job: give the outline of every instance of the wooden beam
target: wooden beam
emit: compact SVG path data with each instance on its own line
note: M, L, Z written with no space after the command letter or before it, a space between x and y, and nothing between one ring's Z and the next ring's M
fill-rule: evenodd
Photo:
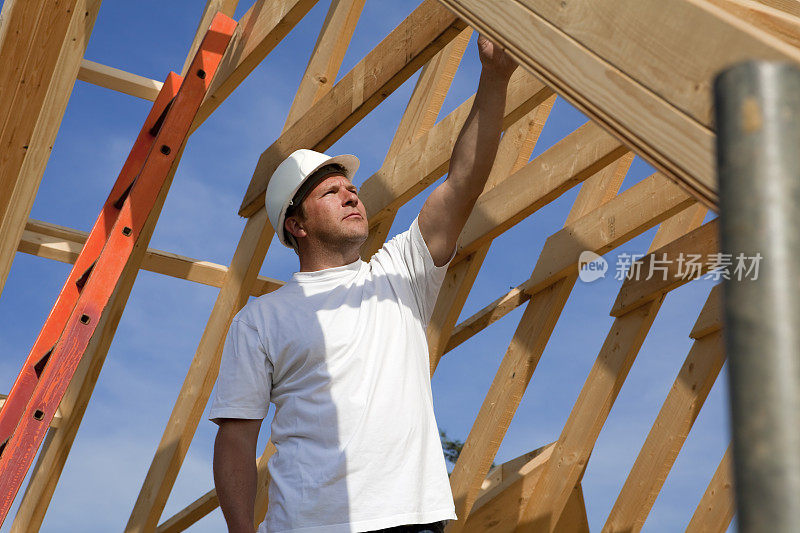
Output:
M705 0L743 20L769 33L796 48L800 47L800 18L782 11L751 0Z
M663 300L663 296L615 320L558 440L556 451L548 462L527 506L519 530L534 525L538 530L552 531L555 526L555 518L559 516L570 496L572 489L582 476L595 442L632 364L655 318ZM659 243L677 238L700 225L705 212L690 208L681 212L662 223L653 242Z
M701 313L690 334L690 338L694 339L698 339L722 329L723 322L722 301L722 286L718 284L713 287L708 297Z
M92 84L154 102L160 91L163 83L158 81L133 74L111 67L83 59L76 79Z
M686 530L686 533L722 533L727 531L735 512L732 468L732 454L730 445L724 455L697 507Z
M141 489L125 531L149 531L155 529L205 407L218 374L224 340L233 317L246 303L264 259L274 232L268 220L265 209L261 208L248 219L237 247L227 276L210 316L185 380ZM331 33L339 37L333 41L349 41L356 26L346 17L330 15L327 20L337 22L324 25L318 42L332 42L325 34ZM275 448L269 442L257 463L259 466L256 517L266 512L266 486L268 482L266 461ZM324 59L338 53L336 44L329 47L316 47L310 64L327 66L324 75L333 79L341 64ZM320 95L311 91L302 91L306 96L302 99L295 98L284 128L284 133L294 124L288 121L295 115L294 108L299 108L301 117L312 105L312 100ZM331 10L351 11L352 7L347 1L331 4ZM191 517L198 521L203 515L196 511ZM314 82L304 77L301 86Z
M263 197L268 180L275 168L293 151L300 148L309 148L324 151L343 135L461 32L467 26L435 0L426 0L371 51L323 97L318 100L311 108L262 153L239 212L243 216L250 216L263 205Z
M637 532L641 530L652 507L724 363L724 352L722 332L717 331L695 341L645 441L603 528L604 532Z
M718 219L714 219L706 224L652 252L631 265L631 272L640 272L639 280L629 278L624 281L610 314L615 317L621 316L636 307L658 298L663 294L683 285L707 272L712 262L711 255L718 252ZM697 270L685 275L690 254L692 258L696 258Z
M312 105L328 92L333 85L354 31L364 6L365 0L333 0L310 57L308 64L293 102L307 103ZM292 105L286 120L286 125L294 124L307 110L308 105ZM317 53L320 49L329 51L323 54ZM331 31L325 30L331 27Z
M386 155L382 167L394 159L402 152L409 149L416 139L429 132L433 128L445 98L472 33L472 29L467 27L423 67L408 103ZM362 258L367 261L383 244L391 228L395 213L390 213L377 223L371 223L369 235L361 250ZM363 185L360 194L363 202ZM370 183L371 178L364 183Z
M777 38L702 0L580 0L562 3L545 0L498 0L489 4L478 0L441 0L476 28L503 45L527 68L538 75L589 117L606 127L659 170L678 181L712 207L717 201L713 151L714 139L711 123L711 86L714 75L725 67L746 59L777 60L800 64L800 51Z
M758 0L759 3L772 8L780 10L796 17L800 17L800 1L796 0Z
M249 10L239 19L237 29L223 59L218 72L198 113L191 131L195 131L244 80L311 9L319 0L257 0Z
M89 233L36 220L29 219L19 245L18 251L67 263L74 263ZM229 267L155 249L148 248L142 263L141 269L185 280L221 288ZM259 296L275 290L285 283L280 280L259 276L253 288L252 296Z
M0 48L0 92L3 96L0 100L0 293L9 273L17 247L32 206L89 39L101 0L68 0L61 2L39 1L16 1L4 4Z
M478 484L496 453L567 300L577 279L577 267L574 273L557 277L537 291L536 295L527 306L462 451L451 476L451 483L458 517L469 516L479 489ZM613 168L594 176L586 183L568 216L565 227L569 228L581 221L595 211L609 206L614 202L608 198L615 195L633 158L627 157ZM547 243L552 241L548 240L537 262L536 273L540 264L549 262L553 252ZM464 520L448 525L448 533L460 532L464 526Z
M454 330L447 344L445 353L453 349L462 343L529 300L533 291L535 280L531 278L526 281L488 305L475 314L458 325ZM568 234L564 234L561 239L568 239ZM702 214L706 214L703 209ZM605 253L601 251L596 253Z

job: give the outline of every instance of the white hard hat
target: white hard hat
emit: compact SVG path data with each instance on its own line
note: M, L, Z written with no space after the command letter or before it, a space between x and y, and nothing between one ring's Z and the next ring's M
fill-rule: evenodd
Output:
M337 164L344 168L344 175L351 180L359 165L359 161L356 156L347 154L334 157L308 149L299 149L294 152L282 162L276 169L269 180L265 195L265 205L269 220L281 243L288 247L293 247L286 239L284 228L285 214L299 188L314 172L327 165Z

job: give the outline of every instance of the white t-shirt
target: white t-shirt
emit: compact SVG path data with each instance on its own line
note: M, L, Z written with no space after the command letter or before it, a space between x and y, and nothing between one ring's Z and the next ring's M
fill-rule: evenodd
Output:
M436 267L415 219L409 230L392 239L366 263L360 260L347 265L311 272L297 272L284 286L247 304L234 319L226 340L210 418L265 418L270 400L277 405L270 436L277 450L268 463L271 476L268 513L258 532L340 532L363 531L456 518L453 501L433 408L426 330L447 266Z

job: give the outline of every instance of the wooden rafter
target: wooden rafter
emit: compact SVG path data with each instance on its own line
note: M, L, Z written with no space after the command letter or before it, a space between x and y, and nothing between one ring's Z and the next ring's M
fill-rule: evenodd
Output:
M250 216L263 206L263 197L269 177L281 161L298 148L312 148L322 152L328 148L412 75L465 28L465 24L434 0L425 0L408 17L371 51L323 97L319 100L262 153L240 209L240 216Z
M26 223L68 101L100 6L100 0L68 0L64 2L16 1L4 3L0 45L0 111L0 293L9 273L15 252Z
M800 2L797 0L756 0L761 4L787 13L796 17L800 17Z
M646 439L603 528L607 532L637 532L641 530L650 511L722 367L724 360L722 332L717 330L696 339ZM706 322L720 320L718 317L701 316L709 311L704 308L698 321ZM714 308L708 308L713 312L719 312Z
M706 0L716 6L786 42L796 48L800 47L800 17L788 14L783 11L764 5L752 0Z
M727 530L735 512L732 473L732 455L730 446L726 451L696 509L686 530L687 533L722 533Z
M555 519L563 508L575 483L581 478L596 440L632 364L659 310L664 298L662 293L659 298L620 317L615 320L564 427L558 440L557 451L548 463L543 474L525 511L523 524L536 524L545 531L553 528ZM699 226L706 212L704 208L695 205L664 222L658 230L654 242L672 241Z
M214 306L166 428L142 486L127 526L126 531L146 531L155 529L208 399L218 372L222 349L227 330L234 316L246 304L274 233L263 208L248 219L234 254L229 270ZM326 20L338 22L325 24L321 33L331 32L340 39L349 41L355 25L348 23L348 17L330 16ZM313 105L313 99L321 99L318 91L305 91L305 100L295 100L291 107L298 107L303 111L298 113L303 117ZM326 78L335 79L340 64L325 60L312 58L308 65L327 64ZM316 47L313 54L332 58L338 47ZM263 502L263 489L266 470L263 466L260 470L259 497ZM347 2L332 3L332 9L351 11L351 4ZM334 90L326 85L315 84L323 92ZM284 133L294 125L287 118ZM315 83L310 77L305 77L301 84ZM328 38L321 36L317 42L325 42ZM358 121L353 119L350 128ZM295 113L290 109L289 118Z

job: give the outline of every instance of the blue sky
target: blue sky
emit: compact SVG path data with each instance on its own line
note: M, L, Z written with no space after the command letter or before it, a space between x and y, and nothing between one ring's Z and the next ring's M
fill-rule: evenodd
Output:
M125 525L217 295L217 289L143 271L139 275L44 524L42 531L114 531ZM245 222L236 213L260 154L278 136L330 2L322 1L189 140L150 247L228 265ZM592 530L601 528L691 345L689 333L712 285L698 280L669 294L598 440L582 483ZM119 171L151 103L77 81L31 214L32 218L88 231ZM499 463L556 440L612 323L609 313L621 283L611 277L591 283L577 283L495 460ZM205 2L171 1L106 2L101 9L85 58L162 81L170 70L180 70ZM645 525L645 531L675 531L686 526L729 441L725 369L723 369ZM465 440L522 313L520 308L444 357L432 381L438 421L451 437ZM0 392L8 392L71 266L18 253L0 301ZM496 239L461 315L465 318L529 277L546 237L561 228L577 191L573 190ZM327 152L357 154L362 162L357 185L379 168L416 80L414 76ZM211 488L211 452L215 426L202 420L162 518L168 517ZM417 2L368 0L340 73L340 78L412 10ZM534 153L535 157L587 120L559 97ZM473 38L439 117L444 116L475 91L480 67ZM297 267L295 255L274 241L261 273L286 280ZM390 234L405 230L418 212L428 190L401 209ZM613 263L619 251L646 253L655 228L605 256ZM653 172L637 157L623 186L624 190ZM194 531L221 531L224 525L218 510L195 526ZM236 12L237 19L253 3L245 0ZM0 531L9 530L10 518Z

